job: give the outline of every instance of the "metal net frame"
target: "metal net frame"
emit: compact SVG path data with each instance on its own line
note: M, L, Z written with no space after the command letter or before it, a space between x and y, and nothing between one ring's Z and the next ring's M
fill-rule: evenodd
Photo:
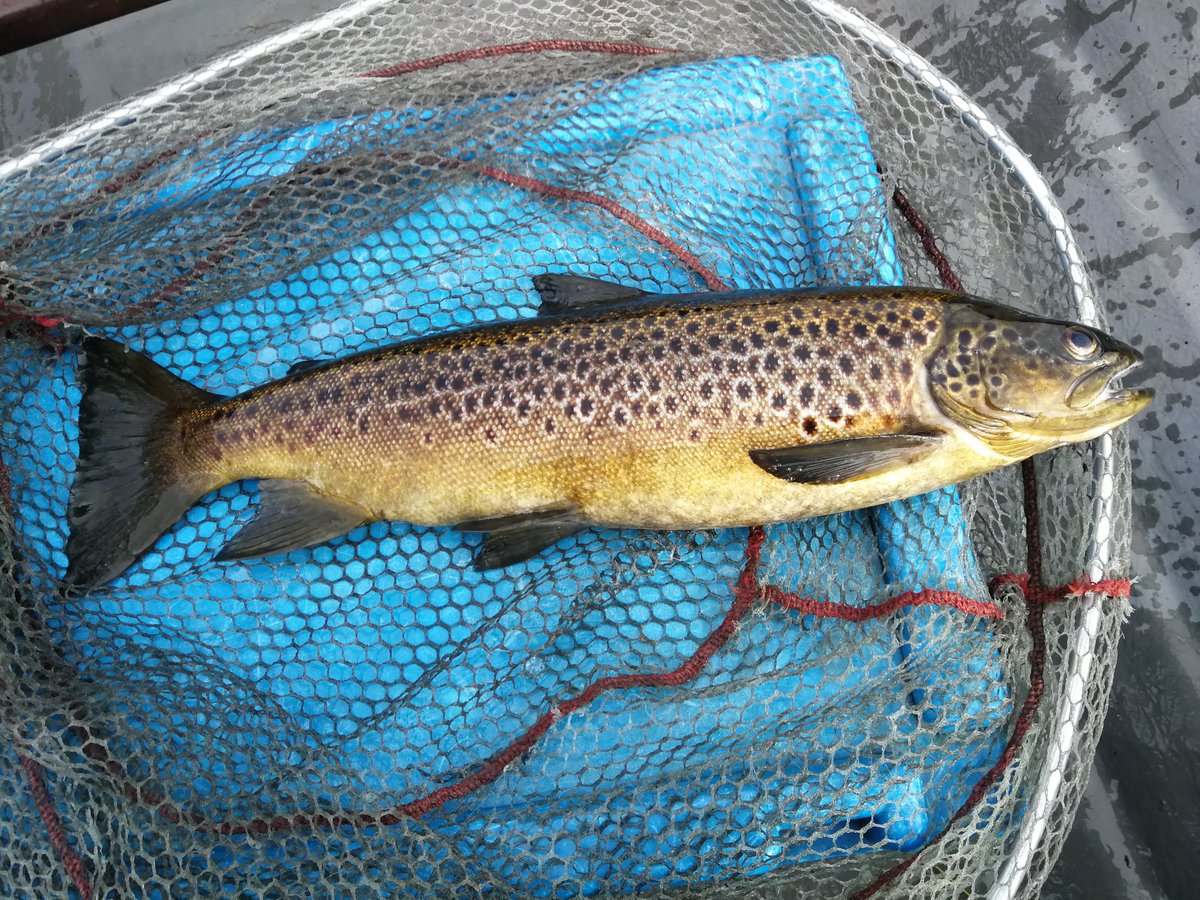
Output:
M62 503L71 433L73 343L82 331L111 333L226 391L278 376L291 359L333 354L423 331L527 313L528 304L499 251L536 266L572 266L665 290L883 281L946 285L1095 325L1100 319L1073 240L1043 183L983 114L921 60L854 15L824 3L665 10L643 3L601 12L563 3L498 6L494 20L465 25L457 7L359 3L227 58L0 164L0 300L7 329L1 565L6 756L0 814L6 896L560 896L685 892L689 896L1029 895L1038 889L1069 828L1102 723L1128 584L1128 458L1119 434L885 510L739 533L581 535L544 562L485 586L465 582L462 537L384 524L301 558L213 572L205 557L252 506L237 486L206 500L128 581L83 597L61 586ZM780 214L775 172L745 154L775 142L808 161L786 180L807 204ZM373 240L379 221L394 223L402 241ZM403 309L366 302L403 293ZM501 297L491 308L463 301L478 294ZM714 197L685 205L694 185Z

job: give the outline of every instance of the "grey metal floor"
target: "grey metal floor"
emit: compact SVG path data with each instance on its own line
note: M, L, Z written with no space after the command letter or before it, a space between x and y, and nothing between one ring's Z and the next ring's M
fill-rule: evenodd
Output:
M1200 561L1197 551L1200 483L1195 457L1200 441L1200 406L1192 405L1200 382L1200 50L1196 42L1197 6L1171 0L1152 5L1131 0L961 0L850 0L852 4L922 54L971 94L1005 127L1046 174L1082 244L1115 333L1144 350L1160 397L1151 413L1138 418L1131 438L1135 463L1135 612L1125 632L1111 708L1084 805L1045 898L1189 898L1200 895ZM217 53L339 4L334 0L176 0L164 5L0 59L0 147L8 146L201 63Z

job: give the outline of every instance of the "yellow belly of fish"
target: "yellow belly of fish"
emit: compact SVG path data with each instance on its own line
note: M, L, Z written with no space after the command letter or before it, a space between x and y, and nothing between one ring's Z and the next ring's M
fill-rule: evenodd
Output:
M379 518L425 525L452 525L463 521L567 507L573 508L579 520L593 524L667 530L733 527L796 520L879 504L924 492L990 471L1009 462L973 439L951 432L937 450L913 465L839 484L822 485L796 484L770 474L751 461L745 440L717 439L681 447L658 447L606 452L600 448L538 461L523 453L498 448L464 447L458 459L453 449L381 460L353 472L318 464L306 471L277 472L276 477L303 477L321 491L359 503Z

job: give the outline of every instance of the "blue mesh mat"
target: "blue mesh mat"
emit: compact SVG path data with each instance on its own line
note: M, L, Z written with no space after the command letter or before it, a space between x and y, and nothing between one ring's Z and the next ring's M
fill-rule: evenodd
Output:
M257 491L250 481L208 495L129 572L96 593L55 605L49 620L67 659L112 707L110 751L175 804L218 821L302 812L386 810L465 777L523 733L543 713L605 675L672 670L689 658L727 613L746 549L745 531L658 535L590 529L518 568L479 574L468 567L477 535L379 522L322 546L267 560L213 563L212 556L252 516ZM497 780L395 832L397 882L436 870L448 846L493 880L539 896L568 896L767 871L780 865L862 852L916 849L940 830L999 753L1011 704L987 622L930 606L855 625L760 606L696 678L682 687L615 690L562 720ZM708 263L730 287L903 282L868 139L839 62L822 57L779 62L737 58L654 70L624 79L602 98L528 133L501 153L505 170L601 194L638 213ZM430 331L532 315L538 305L529 277L544 271L592 274L659 292L700 288L698 276L665 249L592 204L572 203L455 170L405 213L320 260L278 261L278 279L185 317L110 332L202 388L230 394L281 376L299 359L341 355ZM940 587L986 598L956 490L948 489L884 507L768 528L760 580L812 598L862 606L905 591ZM322 122L292 132L199 148L158 165L189 174L112 206L115 219L80 222L66 240L83 251L119 219L130 257L161 242L213 199L247 197L363 129L378 146L404 148L430 116L412 110ZM7 354L0 379L8 416L0 427L24 555L40 584L63 574L66 505L77 437L74 351L54 360L31 348ZM213 836L229 866L261 867L262 839ZM325 853L355 853L383 838L350 831L310 836ZM481 110L453 110L464 121Z

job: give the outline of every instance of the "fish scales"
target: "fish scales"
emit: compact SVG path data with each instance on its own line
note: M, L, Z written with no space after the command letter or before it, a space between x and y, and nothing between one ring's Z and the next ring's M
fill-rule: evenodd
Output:
M760 487L730 500L742 517L761 513L764 496L788 487L761 472L746 456L753 449L888 433L903 425L918 384L916 358L935 341L941 322L935 297L899 291L870 291L795 302L793 293L633 307L582 317L536 319L491 329L423 339L292 376L195 414L188 443L194 465L219 471L225 481L252 476L303 479L326 491L355 499L380 517L437 525L566 503L576 504L594 521L674 528L699 505L736 471ZM714 523L728 520L723 510L712 511Z
M1119 389L1113 382L1141 361L1135 350L1092 328L1031 315L970 296L923 289L859 288L809 292L775 290L651 297L624 286L573 276L535 276L545 313L533 319L422 338L301 370L234 398L219 398L182 381L147 358L98 337L83 341L78 461L72 492L67 581L86 587L120 574L205 492L244 478L261 479L258 511L219 552L217 560L269 555L324 542L367 522L386 518L490 532L476 550L476 568L504 566L527 558L587 525L681 529L767 524L884 503L972 477L1044 450L1100 435L1146 407L1152 391Z

